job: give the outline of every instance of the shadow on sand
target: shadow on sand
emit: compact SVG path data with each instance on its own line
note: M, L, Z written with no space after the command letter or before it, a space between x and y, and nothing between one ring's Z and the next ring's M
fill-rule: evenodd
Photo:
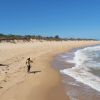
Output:
M0 66L6 66L4 64L0 64Z
M30 73L36 74L37 73L42 72L40 71L30 71Z
M7 66L9 65L1 64L0 65L1 66Z

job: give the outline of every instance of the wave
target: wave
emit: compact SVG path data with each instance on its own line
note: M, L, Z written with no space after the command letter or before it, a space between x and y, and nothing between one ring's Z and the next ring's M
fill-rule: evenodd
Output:
M76 64L75 65L75 66L71 68L67 69L61 70L61 73L66 74L72 77L78 81L83 83L100 92L100 46L96 46L92 47L87 47L83 49L80 49L75 52L74 51L74 56L69 62L67 58L67 60L68 62Z

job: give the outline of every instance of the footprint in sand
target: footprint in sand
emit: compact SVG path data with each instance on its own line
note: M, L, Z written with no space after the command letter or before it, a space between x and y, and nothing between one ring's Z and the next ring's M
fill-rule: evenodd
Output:
M3 82L7 82L7 80L3 80Z
M0 86L0 90L1 89L4 87Z

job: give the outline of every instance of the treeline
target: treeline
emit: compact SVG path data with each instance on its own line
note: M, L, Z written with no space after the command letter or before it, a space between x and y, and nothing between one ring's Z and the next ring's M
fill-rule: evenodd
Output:
M74 40L72 41L77 40L94 40L94 41L97 39L90 39L76 38L63 38L59 37L59 35L48 37L43 36L39 35L27 35L21 36L23 35L17 35L9 34L7 35L0 33L0 41L4 41L2 40L6 41L15 40L19 40L30 41L31 39L44 40L52 41L53 40L59 41L64 40L65 41L70 40Z
M27 35L21 36L23 35L19 35L7 34L9 35L1 34L0 32L0 40L23 40L30 41L31 39L44 40L62 40L62 38L61 38L57 35L53 37L47 37L39 35Z

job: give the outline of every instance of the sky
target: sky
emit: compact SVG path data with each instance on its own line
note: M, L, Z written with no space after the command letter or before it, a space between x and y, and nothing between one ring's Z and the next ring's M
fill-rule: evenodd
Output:
M66 37L85 38L91 38L100 39L100 0L0 0L0 33L10 34L27 35L25 34L36 35L51 36L58 35L62 37Z

